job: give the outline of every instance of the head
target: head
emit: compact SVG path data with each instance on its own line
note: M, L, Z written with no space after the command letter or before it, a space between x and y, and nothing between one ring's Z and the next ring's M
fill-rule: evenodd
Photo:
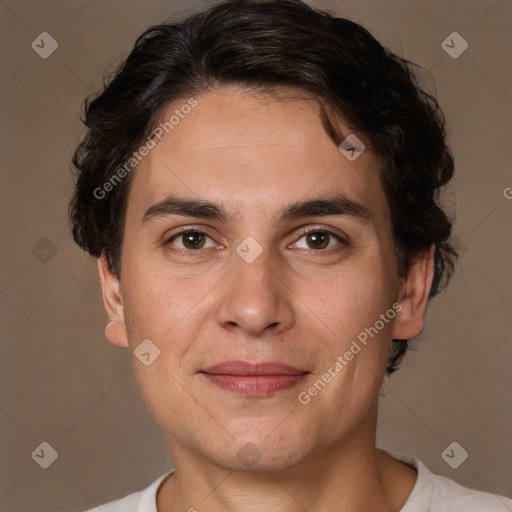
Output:
M445 141L444 119L435 99L417 86L412 64L387 51L360 25L311 8L297 0L257 1L228 1L180 22L161 24L144 32L100 95L85 104L86 133L72 160L78 174L70 211L75 241L97 259L106 309L111 320L106 335L114 343L131 348L136 378L149 409L174 441L236 470L248 462L243 451L255 446L261 468L281 468L343 439L373 430L370 418L384 373L394 371L405 353L408 341L421 332L427 302L445 286L451 274L456 254L450 244L451 222L439 205L439 194L453 174L453 160ZM280 361L304 371L296 386L265 397L240 396L211 384L203 371L225 360ZM161 354L149 367L137 360L135 349L147 339Z

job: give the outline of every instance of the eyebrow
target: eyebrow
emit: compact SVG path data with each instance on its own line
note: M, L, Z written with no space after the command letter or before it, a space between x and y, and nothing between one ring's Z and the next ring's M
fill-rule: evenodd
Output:
M274 225L287 221L294 220L310 216L320 216L343 215L350 216L361 221L372 221L373 217L369 209L360 203L340 194L334 194L326 196L310 199L291 204L285 207L278 218L273 221ZM185 198L174 196L169 196L148 208L142 217L142 221L145 222L156 217L161 217L171 215L176 215L214 220L226 223L234 218L222 206L206 200Z

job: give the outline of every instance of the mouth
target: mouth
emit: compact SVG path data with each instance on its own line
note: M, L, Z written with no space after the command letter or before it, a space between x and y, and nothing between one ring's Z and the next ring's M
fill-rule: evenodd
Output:
M310 372L305 371L289 365L277 362L257 363L252 363L241 361L227 361L210 367L204 370L200 371L209 382L219 387L237 394L247 396L268 396L281 391L297 386Z

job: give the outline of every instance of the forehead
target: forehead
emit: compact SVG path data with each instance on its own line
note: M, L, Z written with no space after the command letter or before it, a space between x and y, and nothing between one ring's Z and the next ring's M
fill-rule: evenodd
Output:
M322 124L319 105L311 99L252 95L235 88L227 88L194 97L198 104L190 109L181 108L188 102L186 98L166 107L160 117L160 127L172 118L173 124L167 124L167 130L149 153L138 165L131 187L128 211L144 209L172 194L211 200L215 199L240 212L265 210L271 216L286 203L321 194L342 193L354 200L368 205L377 215L385 213L386 208L375 157L370 150L365 150L354 162L347 159L329 137ZM352 133L342 122L341 127L345 135Z

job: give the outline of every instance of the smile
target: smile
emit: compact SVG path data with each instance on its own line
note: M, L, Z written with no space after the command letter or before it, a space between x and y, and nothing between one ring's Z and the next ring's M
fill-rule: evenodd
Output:
M229 361L212 366L201 372L208 380L211 383L226 390L234 392L240 395L251 396L268 396L280 391L294 387L307 376L309 372L301 370L292 366L280 363L249 363L241 361Z

